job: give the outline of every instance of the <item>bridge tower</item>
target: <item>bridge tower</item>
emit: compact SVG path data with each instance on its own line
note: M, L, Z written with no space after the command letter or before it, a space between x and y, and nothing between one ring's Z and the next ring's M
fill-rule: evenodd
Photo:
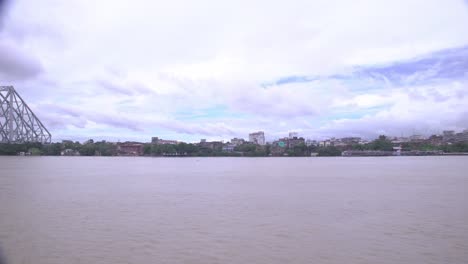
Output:
M51 134L28 106L26 103L15 90L13 86L0 86L0 143L21 143L30 142L51 143Z

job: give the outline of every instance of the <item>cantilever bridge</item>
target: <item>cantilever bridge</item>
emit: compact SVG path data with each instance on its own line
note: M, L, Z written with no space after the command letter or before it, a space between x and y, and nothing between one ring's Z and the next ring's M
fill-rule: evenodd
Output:
M0 143L21 143L30 142L51 143L51 134L28 106L26 103L15 90L13 86L0 86Z

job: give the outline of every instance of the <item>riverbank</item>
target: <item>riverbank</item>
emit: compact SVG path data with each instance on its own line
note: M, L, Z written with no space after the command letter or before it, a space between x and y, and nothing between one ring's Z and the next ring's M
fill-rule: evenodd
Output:
M268 157L272 156L283 157L339 156L422 156L445 155L468 155L468 142L441 145L419 144L412 144L393 146L387 139L378 139L368 144L360 144L337 146L321 146L300 144L280 147L270 144L260 145L249 142L244 143L232 148L227 148L222 145L209 145L188 143L168 144L161 144L130 142L119 143L102 141L96 142L89 140L82 144L78 142L64 141L60 143L43 144L39 143L32 143L12 144L0 143L0 155L43 156L149 156L172 157Z

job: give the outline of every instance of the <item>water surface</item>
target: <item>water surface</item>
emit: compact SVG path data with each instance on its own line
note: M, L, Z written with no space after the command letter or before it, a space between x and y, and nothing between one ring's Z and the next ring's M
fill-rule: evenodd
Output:
M7 263L42 263L46 264L81 263L256 263L262 264L289 263L468 263L468 157L294 158L147 158L61 157L0 157L0 251Z

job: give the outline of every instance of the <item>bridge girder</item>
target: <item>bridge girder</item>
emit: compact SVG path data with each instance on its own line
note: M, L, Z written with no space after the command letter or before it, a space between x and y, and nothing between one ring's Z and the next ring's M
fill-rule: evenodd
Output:
M0 86L0 143L21 143L30 142L51 143L51 134L16 91L13 86Z

